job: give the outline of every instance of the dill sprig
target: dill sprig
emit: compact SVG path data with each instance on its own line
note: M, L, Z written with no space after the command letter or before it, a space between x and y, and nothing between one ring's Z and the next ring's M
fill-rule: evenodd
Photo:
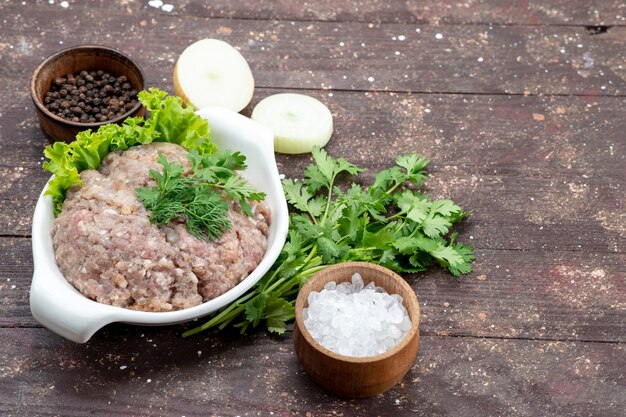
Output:
M199 239L215 241L232 226L227 218L230 202L223 195L239 204L244 213L251 215L249 201L262 201L266 195L258 191L236 172L246 169L245 156L238 152L224 151L210 155L202 155L194 149L188 155L192 167L191 174L183 176L185 169L180 164L169 162L163 154L159 153L157 161L163 168L162 172L152 169L149 172L150 177L155 180L157 186L136 188L136 193L138 198L150 212L150 221L155 224L167 224L178 217L184 219L188 231Z

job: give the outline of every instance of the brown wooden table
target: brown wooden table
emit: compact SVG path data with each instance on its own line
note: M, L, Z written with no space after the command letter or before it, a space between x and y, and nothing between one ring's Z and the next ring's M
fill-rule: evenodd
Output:
M181 1L169 12L149 6L147 1L5 1L0 4L0 260L0 416L204 416L211 415L316 416L409 415L432 416L623 416L626 408L626 112L626 8L623 1L508 0L410 1ZM191 325L151 328L117 324L106 327L84 346L70 342L41 327L30 314L28 297L32 268L30 231L33 206L48 176L41 168L45 143L27 90L31 71L47 56L64 47L86 43L104 44L123 50L142 64L149 84L172 92L172 68L185 46L203 37L217 37L237 46L249 62L258 84L251 105L242 112L247 115L259 100L275 92L300 91L323 100L333 112L336 131L326 150L376 171L390 165L398 153L416 151L432 159L428 189L432 196L451 198L474 213L459 230L461 240L476 246L475 273L457 280L438 269L405 277L418 294L422 310L421 345L417 360L401 384L385 394L367 400L346 400L327 395L309 380L297 363L290 336L273 338L260 330L245 338L233 333L207 333L181 340L180 333ZM278 156L280 171L291 177L299 176L310 159L306 156Z

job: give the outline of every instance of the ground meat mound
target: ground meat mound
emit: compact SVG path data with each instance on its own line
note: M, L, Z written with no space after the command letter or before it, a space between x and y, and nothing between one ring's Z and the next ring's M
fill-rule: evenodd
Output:
M163 170L157 159L158 153L163 153L170 162L176 162L188 168L187 151L178 145L165 142L134 147L124 152L113 152L107 156L99 170L88 170L81 173L82 187L74 186L69 190L61 213L55 220L52 231L56 259L61 272L74 287L86 296L99 302L131 309L149 311L170 311L191 307L218 296L235 286L256 267L265 253L270 216L268 207L262 203L252 203L253 216L249 217L242 213L238 205L232 202L228 216L233 227L214 242L199 240L189 233L182 222L173 222L165 226L157 226L149 222L149 213L136 197L135 188L156 185L148 174L149 169Z

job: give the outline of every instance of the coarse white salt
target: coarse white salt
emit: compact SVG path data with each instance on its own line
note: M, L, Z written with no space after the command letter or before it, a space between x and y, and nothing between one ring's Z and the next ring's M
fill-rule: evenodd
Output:
M396 294L389 295L382 287L378 287L372 282L365 285L359 273L354 273L351 281L338 284L331 280L320 292L312 291L308 297L308 307L303 309L303 319L305 327L314 339L324 347L336 353L354 357L365 357L381 354L391 349L403 339L411 328L412 323L404 306L402 297Z

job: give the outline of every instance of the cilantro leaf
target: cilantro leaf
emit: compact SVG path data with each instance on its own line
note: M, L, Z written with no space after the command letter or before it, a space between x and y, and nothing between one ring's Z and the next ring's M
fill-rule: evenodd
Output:
M286 328L286 322L294 318L294 308L292 304L285 299L272 295L268 296L264 294L260 294L251 301L245 304L244 308L246 319L254 328L263 320L267 320L267 327L270 332L281 334L285 332Z
M307 186L309 191L313 193L319 190L320 188L329 186L330 182L320 170L317 165L309 165L305 171L305 177L304 182Z
M424 220L422 224L423 230L426 235L432 238L440 237L448 232L449 228L452 224L450 220L443 216L435 213L431 212Z
M376 174L374 182L369 188L370 192L376 192L380 191L385 192L393 186L400 183L404 182L406 177L402 172L399 167L395 166L384 170L383 170Z
M441 245L437 250L430 252L433 257L438 260L440 264L448 269L454 276L458 276L462 274L466 274L472 271L471 263L467 262L467 253L465 249L458 249L457 246L452 245L448 246ZM465 253L461 252L465 250Z
M290 217L290 222L291 230L297 232L303 239L308 240L314 240L323 235L323 231L321 227L317 224L311 223L309 219L299 214L292 213Z
M246 303L244 308L247 321L251 323L253 327L256 327L262 318L266 307L267 296L262 293L257 296L250 302Z
M306 171L310 174L316 170L315 179L308 177L309 182L316 181L310 185L316 185L323 179L324 181L322 185L327 188L331 188L335 178L342 172L346 172L352 175L355 175L366 170L349 162L342 157L335 159L328 155L326 151L317 146L312 149L312 154L317 166L316 168L312 168ZM314 188L315 191L320 188Z
M407 155L401 155L396 158L396 164L406 170L407 180L408 180L416 184L418 187L422 185L423 181L427 178L424 169L429 162L429 160L420 156L416 154L409 154Z
M427 197L415 193L409 190L405 190L403 193L396 197L396 202L398 206L406 215L410 219L418 223L422 223L426 218L431 209L431 205Z
M430 239L424 236L418 236L414 237L408 236L398 237L393 243L393 246L402 254L412 254L417 251L421 251L430 252L436 250L439 246L439 242L433 239Z
M343 257L347 250L345 246L337 244L327 237L323 236L317 239L317 244L318 252L322 258L323 262L330 264L335 263Z
M443 216L450 216L462 212L462 210L459 206L455 204L450 200L445 200L441 200L433 201L431 205L431 212L439 214Z
M318 217L322 215L326 204L326 200L323 196L317 195L309 200L307 203L307 208L309 213L314 217Z
M396 238L393 228L395 227L395 222L391 222L388 226L375 231L365 230L363 234L362 245L368 247L372 247L383 250L389 249Z
M276 297L271 297L269 301L267 301L263 317L267 322L267 329L271 332L279 334L283 334L287 329L286 322L293 319L295 309L293 305L285 299Z
M297 182L293 180L289 179L282 180L283 189L287 202L292 205L297 209L303 212L308 212L308 205L309 201L314 195L306 188L302 182ZM317 217L310 213L312 217Z

